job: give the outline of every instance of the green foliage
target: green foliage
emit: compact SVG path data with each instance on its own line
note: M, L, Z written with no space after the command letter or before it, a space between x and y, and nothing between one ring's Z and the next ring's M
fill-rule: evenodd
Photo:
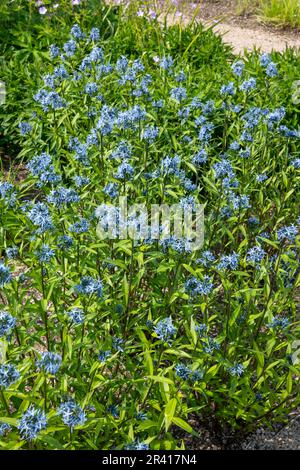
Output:
M238 11L243 13L248 12L256 12L263 21L282 27L286 27L300 28L300 4L298 0L260 0L254 1L244 0L240 0L238 4Z
M123 12L121 7L107 6L96 0L85 3L73 10L69 11L62 8L47 18L37 13L37 8L32 6L30 2L24 0L17 9L18 2L13 2L14 8L3 11L0 21L0 30L4 36L0 52L0 79L6 83L7 93L6 103L0 107L0 131L2 135L2 145L14 145L13 154L18 152L19 137L15 130L17 120L24 110L31 106L32 90L41 80L40 71L49 61L47 52L51 43L67 40L69 26L79 21L83 27L98 27L103 41L109 45L111 57L115 58L123 54L133 58L143 55L144 59L152 61L154 55L170 54L174 57L181 53L191 69L205 68L209 79L213 80L216 72L225 68L227 59L231 56L229 46L223 44L220 37L216 37L211 29L205 31L202 25L193 23L183 28L180 23L169 28L165 25L160 26L157 22L150 22L137 17L136 13L140 2L136 2ZM0 7L4 9L9 4L5 3ZM123 20L117 20L122 13Z
M1 170L0 191L0 335L0 423L9 424L0 443L2 449L121 449L125 448L178 449L183 447L178 430L197 436L198 431L191 424L195 419L213 421L218 429L249 430L271 420L282 420L288 411L299 404L299 366L294 349L299 336L299 312L296 305L299 286L299 108L292 96L300 58L292 51L261 58L257 51L246 56L242 73L233 73L230 52L211 31L204 32L201 25L164 27L129 10L112 35L100 34L100 40L78 39L75 54L51 59L47 49L51 36L28 56L23 47L6 57L10 76L21 74L20 81L10 86L1 123L7 137L18 136L20 158L27 167L23 179L16 178L15 168ZM144 204L150 212L151 204L205 205L205 246L193 251L188 239L153 240L147 235L136 241L127 237L101 238L99 228L104 226L107 213L112 218L120 196L126 196L128 205ZM47 420L31 441L22 432L22 421L33 405ZM71 425L62 418L61 403L80 405L77 424ZM48 351L62 358L57 370L46 370L42 360ZM6 385L5 368L12 364L20 375ZM66 27L55 43L62 49L69 37ZM242 90L250 77L256 80L248 92ZM94 50L98 58L87 61L94 46L103 48ZM70 246L62 245L62 236L72 237ZM19 52L23 62L14 72ZM196 157L201 150L206 157L201 163ZM127 178L119 177L126 162ZM143 223L132 216L129 225ZM253 259L253 247L262 257ZM39 60L44 69L33 70ZM117 195L106 188L113 183ZM12 316L10 328L4 312ZM149 129L155 133L153 139L146 136ZM132 151L123 150L125 140ZM78 177L87 179L78 186Z

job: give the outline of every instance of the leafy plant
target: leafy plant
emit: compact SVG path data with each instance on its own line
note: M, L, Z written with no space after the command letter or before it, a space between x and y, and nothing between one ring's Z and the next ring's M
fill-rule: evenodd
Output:
M163 42L141 56L116 56L110 42L104 41L96 28L90 33L75 25L67 42L50 46L51 61L29 107L18 122L23 141L20 157L26 162L27 176L15 183L13 171L0 182L1 208L1 246L0 281L2 301L0 319L1 349L0 379L2 404L0 417L3 448L68 449L176 449L184 447L177 434L179 428L197 436L189 418L214 420L220 428L252 429L271 418L279 420L299 402L299 366L292 348L299 336L299 314L296 301L299 284L299 135L296 104L287 101L286 62L255 54L230 66L224 59L223 70L200 64L198 38L183 47L176 58L170 56L171 38L181 30L175 27L168 30L170 45L161 50ZM198 203L205 206L205 245L195 250L188 236L154 236L142 212L131 213L126 221L121 217L119 196L126 197L128 205L140 204L150 212L152 204L177 204L186 211ZM201 27L194 25L185 37L196 37ZM140 17L140 29L149 27L148 19ZM111 238L99 236L112 227ZM289 64L299 60L290 52ZM130 237L131 232L144 235Z

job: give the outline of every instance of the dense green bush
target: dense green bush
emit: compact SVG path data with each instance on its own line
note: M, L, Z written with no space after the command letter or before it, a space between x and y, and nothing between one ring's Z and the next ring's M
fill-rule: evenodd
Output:
M67 43L51 47L52 62L44 71L43 81L18 124L23 141L21 156L27 162L27 177L17 184L3 178L0 184L2 260L0 264L1 305L0 326L2 363L0 367L2 448L92 449L133 448L171 449L185 447L178 437L178 427L193 435L190 418L214 421L219 428L249 429L282 416L299 402L299 366L292 348L299 336L299 314L296 302L299 279L299 131L296 127L298 109L292 101L286 70L299 60L291 53L286 62L273 63L270 56L256 54L229 67L225 59L213 68L198 43L186 43L174 60L168 48L144 50L140 57L116 57L115 51L93 31L93 40L76 25ZM118 214L119 196L126 196L130 204L178 204L185 210L196 204L205 204L205 240L203 249L191 250L191 240L169 236L156 241L149 235L138 241L117 238L123 226ZM102 239L98 234L116 217L119 222L115 239ZM149 221L132 215L125 227L144 227ZM179 29L174 28L164 33L177 36Z
M2 6L2 15L0 19L0 29L3 35L2 44L0 48L0 79L6 83L7 93L6 103L0 107L0 135L2 146L15 146L6 150L12 156L18 153L19 135L15 132L18 118L31 105L32 91L41 80L40 70L47 66L49 61L48 50L51 43L66 40L68 35L68 24L72 24L78 20L83 27L99 27L102 40L106 45L113 59L123 54L133 57L143 56L146 61L156 54L162 55L171 54L175 58L179 53L192 70L206 67L208 76L214 81L214 74L227 68L227 61L230 56L230 47L223 44L220 37L216 37L210 29L204 32L204 28L200 25L192 24L184 28L180 24L167 28L161 13L161 23L146 15L148 10L144 8L145 12L145 17L138 17L136 12L140 9L139 2L134 2L124 10L122 6L106 6L97 0L82 3L73 10L69 11L64 8L57 9L54 14L40 15L37 11L37 7L30 13L28 6L32 4L26 0L19 2L13 2L13 6L20 4L20 9L8 7L8 3L4 2ZM7 10L3 11L6 4Z

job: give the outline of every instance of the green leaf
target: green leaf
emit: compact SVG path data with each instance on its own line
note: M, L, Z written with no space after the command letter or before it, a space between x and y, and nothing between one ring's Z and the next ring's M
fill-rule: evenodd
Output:
M177 404L177 400L174 398L172 398L167 404L165 408L164 415L164 419L166 432L169 428L172 423L173 418L176 410Z
M193 429L187 422L180 418L175 416L172 418L172 422L176 425L183 429L187 432L191 434L195 433L194 432Z

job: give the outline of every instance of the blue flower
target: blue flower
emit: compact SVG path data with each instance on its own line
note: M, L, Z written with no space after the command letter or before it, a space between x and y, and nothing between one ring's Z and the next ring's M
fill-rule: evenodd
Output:
M67 57L71 57L75 54L77 47L77 45L75 41L71 39L72 40L67 41L63 46L63 49L67 56Z
M76 426L83 425L86 421L86 416L83 410L80 406L79 404L72 400L69 400L69 401L62 403L59 408L57 413L62 419L64 423L72 429Z
M41 359L37 361L37 365L39 369L41 369L48 374L54 375L57 373L61 366L62 361L62 357L58 354L51 352L43 352L42 355Z
M159 133L159 129L156 127L151 126L147 126L144 130L142 134L142 139L146 140L149 143L153 143L156 138L158 137Z
M271 131L274 127L274 125L279 123L284 117L286 113L286 111L284 107L280 107L282 108L278 108L273 111L268 113L266 117L267 125L268 123L268 127Z
M180 363L175 366L175 372L178 377L183 379L184 380L188 380L189 378L191 373L191 369L185 365Z
M20 376L20 374L17 370L14 365L10 364L0 364L0 386L6 388L7 388L14 383L19 380Z
M41 187L46 184L50 183L54 185L61 181L61 176L56 173L53 165L51 156L44 152L40 155L36 156L31 159L27 165L27 167L32 174L39 179L38 186Z
M291 166L295 168L296 169L300 169L300 158L297 158L291 161Z
M115 405L109 405L107 409L107 412L112 415L115 419L118 419L120 417L119 414L118 407Z
M214 255L211 251L207 250L203 252L202 252L201 256L195 261L199 264L201 264L206 267L210 267L211 265L215 260L216 259Z
M124 340L122 338L114 336L112 339L112 348L120 352L124 352L124 346L123 348L124 342Z
M76 175L76 176L73 177L74 182L76 186L80 188L89 184L90 182L90 178L88 177Z
M232 205L234 210L241 210L251 208L251 205L249 201L249 197L246 195L237 195L233 193L231 193L228 198L229 201Z
M163 237L159 242L162 247L164 252L168 249L166 248L171 248L176 252L182 254L191 253L191 245L189 240L185 238L180 238L172 236L168 236L170 237Z
M128 66L129 61L128 60L126 56L122 56L117 60L116 65L116 69L120 74L125 72Z
M83 323L84 321L84 312L81 308L77 307L75 307L68 311L65 312L74 323L75 325L79 325Z
M54 69L54 73L53 73L55 78L61 80L69 78L67 77L69 76L67 71L63 65L60 65Z
M60 209L61 208L65 205L68 205L72 203L76 203L80 201L80 197L79 196L74 189L63 187L59 187L59 188L52 190L48 196L47 197L47 202L54 205L56 207Z
M231 163L228 159L224 158L221 161L214 164L213 167L215 173L215 177L218 178L222 177L227 176L231 178L235 176Z
M263 173L264 174L260 174L256 176L256 181L260 183L264 182L267 178L268 180L268 176L267 175Z
M107 359L112 355L111 350L105 350L107 351L100 350L98 356L98 358L101 363L105 363Z
M69 149L76 152L75 153L74 158L85 166L88 166L89 162L88 153L88 145L86 144L81 143L78 138L71 138L69 142Z
M184 71L182 70L175 76L175 79L178 83L182 82L186 80L186 75Z
M250 133L245 130L244 130L241 135L240 138L241 141L244 142L251 142L249 143L253 142L253 137Z
M229 147L230 150L237 151L240 149L240 145L239 142L235 141L231 143Z
M239 262L239 254L235 253L237 252L233 252L229 255L225 255L221 256L220 260L216 268L219 270L229 269L230 270L236 270L238 266Z
M132 149L130 145L127 141L123 140L121 141L120 141L118 145L113 151L110 156L111 159L118 159L125 160L130 158L132 154Z
M198 370L194 371L187 366L181 363L180 363L175 366L175 374L180 378L186 381L189 381L193 383L202 379L203 377L203 372Z
M164 56L164 57L160 59L159 64L162 69L169 71L172 69L174 62L172 57L170 56Z
M12 184L5 181L4 182L0 181L0 198L2 199L6 199L9 195L13 189L13 185Z
M110 107L106 105L104 105L101 110L100 115L100 117L96 125L96 128L100 131L102 135L107 135L112 132L115 123L116 115L115 109Z
M199 129L198 138L200 141L201 142L207 142L211 139L214 128L214 124L208 122L208 123L205 124Z
M279 126L279 132L283 134L286 137L290 138L294 137L296 138L300 138L300 133L298 131L291 129L284 125L280 125L282 126Z
M237 376L239 377L243 375L245 369L243 365L244 364L238 363L228 368L228 370L232 376Z
M259 219L255 216L250 216L248 219L248 223L253 226L258 225L259 225Z
M9 267L5 266L0 260L0 285L1 289L3 287L12 280L12 276Z
M101 280L99 279L94 279L93 277L89 276L83 276L79 284L75 285L74 289L80 294L87 295L92 295L96 293L97 297L102 297L103 293L103 284Z
M60 50L55 44L51 44L49 50L50 58L53 59L59 56L60 54Z
M220 343L217 342L214 338L210 337L204 337L201 339L203 347L203 351L207 354L208 354L212 355L216 349L217 350L220 349Z
M109 183L103 188L103 192L109 196L111 198L115 198L119 195L118 188L118 184L114 183Z
M233 82L231 82L226 85L222 85L221 89L220 91L221 95L226 96L234 96L236 92L236 90Z
M192 163L196 166L200 165L201 164L206 163L207 159L207 152L205 149L201 149L196 153L192 159Z
M83 39L85 38L85 34L82 31L78 24L74 24L71 29L71 35L77 39Z
M57 246L62 250L68 249L72 247L74 243L74 241L72 237L68 235L63 235L58 238L58 242Z
M246 259L248 262L253 262L259 264L263 259L266 253L265 252L260 246L256 246L248 250L247 254Z
M138 411L136 414L136 419L141 421L145 421L148 417L147 414L141 411Z
M245 63L243 61L239 60L233 64L231 68L232 68L233 73L239 77L241 77L243 73L245 67Z
M116 179L123 180L131 180L134 174L134 170L132 166L128 163L126 162L122 162L118 168L116 174L114 175Z
M171 89L170 94L171 97L176 100L180 102L187 98L187 93L185 88L181 87L179 87Z
M253 90L256 88L256 79L254 78L250 78L250 79L243 82L240 86L240 90L246 92Z
M177 331L176 327L173 324L172 317L168 317L164 319L159 321L154 327L154 331L160 340L164 341L165 342L170 343L174 336L176 335Z
M54 75L48 74L46 74L43 78L45 86L46 86L52 89L55 89L56 86L55 79Z
M153 100L152 103L153 108L158 109L160 109L164 107L164 101L162 100Z
M80 218L79 221L77 221L69 226L69 231L72 232L79 234L82 233L88 232L89 228L89 224L88 220L84 218Z
M199 295L208 295L212 290L214 286L209 276L205 275L202 281L201 281L194 277L189 278L185 283L185 290L193 297L195 297Z
M12 428L9 424L5 423L1 423L0 426L0 437L2 437L6 434L12 430Z
M102 48L98 47L94 47L90 53L88 57L89 61L92 63L103 61L104 57L104 56ZM106 66L102 64L102 71L106 70L106 71L108 74L111 70L111 66L106 65Z
M4 311L0 311L0 338L6 335L8 335L15 326L16 324L16 318L9 314L9 313Z
M273 62L270 62L267 67L266 70L266 74L270 77L276 77L278 74L278 70L276 66Z
M59 109L66 107L66 103L60 96L56 91L48 91L44 89L40 89L34 96L34 100L42 105L42 107L45 112L49 110L50 107L54 110Z
M208 325L204 323L203 323L199 325L197 325L195 326L195 330L199 335L201 337L205 336L207 334L208 330Z
M7 247L5 251L6 251L6 255L8 259L13 259L17 258L18 254L19 254L19 250L18 247Z
M270 64L272 60L269 54L265 53L260 56L260 64L262 67L266 67Z
M49 263L51 260L55 255L55 251L48 246L50 245L44 244L43 244L40 249L36 250L35 254L38 260L42 263Z
M29 123L25 122L20 122L19 124L20 134L24 136L30 132L31 132L32 128L32 127Z
M98 85L96 83L92 82L88 82L85 86L85 93L86 93L90 96L97 94L98 90Z
M46 416L43 410L36 408L31 404L28 409L24 412L19 422L18 426L22 439L31 440L35 439L40 432L45 429L47 425L47 421Z
M128 444L125 446L125 450L149 450L149 445L144 442L142 442L137 439L138 440L133 441L132 443Z
M137 105L132 108L127 109L129 110L119 112L116 121L117 126L118 126L123 129L130 129L135 130L138 126L140 122L146 119L146 114L145 109L141 108L141 107Z
M196 202L194 196L188 196L181 198L179 202L180 207L186 210L187 209L195 209L196 205Z
M176 155L172 158L168 156L162 160L161 164L162 170L162 174L164 175L168 175L177 174L179 169L180 161L180 157L177 155Z
M250 158L251 154L251 150L248 148L244 149L241 149L239 153L239 156L242 158Z
M100 32L98 28L95 27L91 29L90 34L90 39L93 41L98 41L100 38Z
M271 322L267 325L270 329L276 329L283 330L289 327L290 323L290 321L288 318L284 317L274 316L274 317Z
M295 225L291 225L289 226L285 226L277 230L277 236L279 241L289 240L290 241L294 241L296 237L298 234L298 229Z

